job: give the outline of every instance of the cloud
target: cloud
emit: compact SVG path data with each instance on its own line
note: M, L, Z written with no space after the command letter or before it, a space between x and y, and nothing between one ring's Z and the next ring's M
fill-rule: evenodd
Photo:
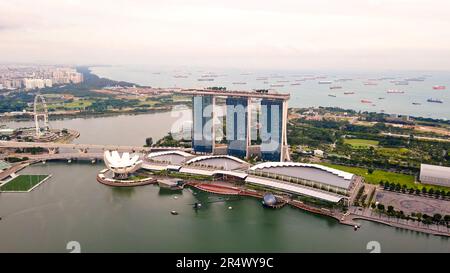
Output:
M448 1L436 0L432 5L426 0L348 0L342 1L320 0L313 1L283 0L278 1L254 0L239 1L235 0L179 0L157 1L131 0L36 0L1 0L0 5L0 59L8 61L27 61L44 60L48 62L101 63L109 64L140 63L187 65L194 63L201 65L231 65L235 66L296 67L383 67L382 61L390 63L392 59L397 60L396 67L426 66L437 69L450 69L450 60L440 60L439 56L447 56L450 49L450 20L447 13L450 8Z

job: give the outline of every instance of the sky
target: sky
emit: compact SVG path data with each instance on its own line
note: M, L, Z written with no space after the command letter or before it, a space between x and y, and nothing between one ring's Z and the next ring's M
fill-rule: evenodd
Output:
M214 67L280 69L370 69L450 70L450 1L446 0L267 0L166 0L162 1L146 0L0 0L0 63L92 64L170 66L209 66Z

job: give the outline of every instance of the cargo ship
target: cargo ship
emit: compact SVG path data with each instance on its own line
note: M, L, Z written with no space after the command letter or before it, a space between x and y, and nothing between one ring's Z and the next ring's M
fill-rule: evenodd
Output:
M270 87L284 87L284 85L282 84L271 84Z
M330 86L329 89L342 89L342 86Z
M442 103L444 102L440 99L429 98L428 100L427 98L427 102L436 103Z
M415 102L411 103L414 105L421 105L421 103Z
M328 94L329 97L336 97L336 95L332 94Z
M354 94L356 93L351 91L347 91L343 93L345 94L343 95L349 95Z
M393 94L402 94L406 92L400 90L394 89L390 89L386 91L388 92L386 93Z
M441 85L438 85L431 87L435 90L444 90L447 88L445 86Z
M236 85L244 85L248 83L244 82L234 82L231 84Z
M330 84L333 82L331 81L319 81L318 84Z
M201 79L197 79L197 81L214 81L214 78L199 78Z
M395 85L409 85L409 82L407 81L397 81L396 80Z
M374 82L364 82L364 85L369 86L375 86L378 84Z
M373 102L367 99L363 99L362 98L361 103L370 103L370 104Z

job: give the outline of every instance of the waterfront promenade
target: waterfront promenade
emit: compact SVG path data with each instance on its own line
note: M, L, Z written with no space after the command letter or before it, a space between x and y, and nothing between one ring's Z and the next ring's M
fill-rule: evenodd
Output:
M365 220L379 223L399 228L407 229L411 230L435 235L444 236L450 237L450 228L443 225L429 224L430 225L425 224L420 221L415 221L393 217L378 213L369 208L365 208L363 209L355 207L349 207L349 214L345 217L345 221L355 222L358 220Z

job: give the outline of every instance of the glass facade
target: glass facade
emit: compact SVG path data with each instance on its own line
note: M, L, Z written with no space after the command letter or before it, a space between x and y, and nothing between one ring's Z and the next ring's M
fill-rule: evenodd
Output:
M228 155L239 157L245 157L247 148L247 137L248 115L247 111L248 107L248 100L245 98L230 98L230 97L226 99L226 134L228 146L228 150L227 151Z
M193 126L192 145L194 152L207 153L212 153L213 149L212 145L213 145L212 123L213 113L213 96L193 96Z
M260 123L261 127L260 132L261 142L261 156L262 160L269 161L280 161L281 159L282 136L283 108L283 101L279 100L274 100L262 99L261 102Z

